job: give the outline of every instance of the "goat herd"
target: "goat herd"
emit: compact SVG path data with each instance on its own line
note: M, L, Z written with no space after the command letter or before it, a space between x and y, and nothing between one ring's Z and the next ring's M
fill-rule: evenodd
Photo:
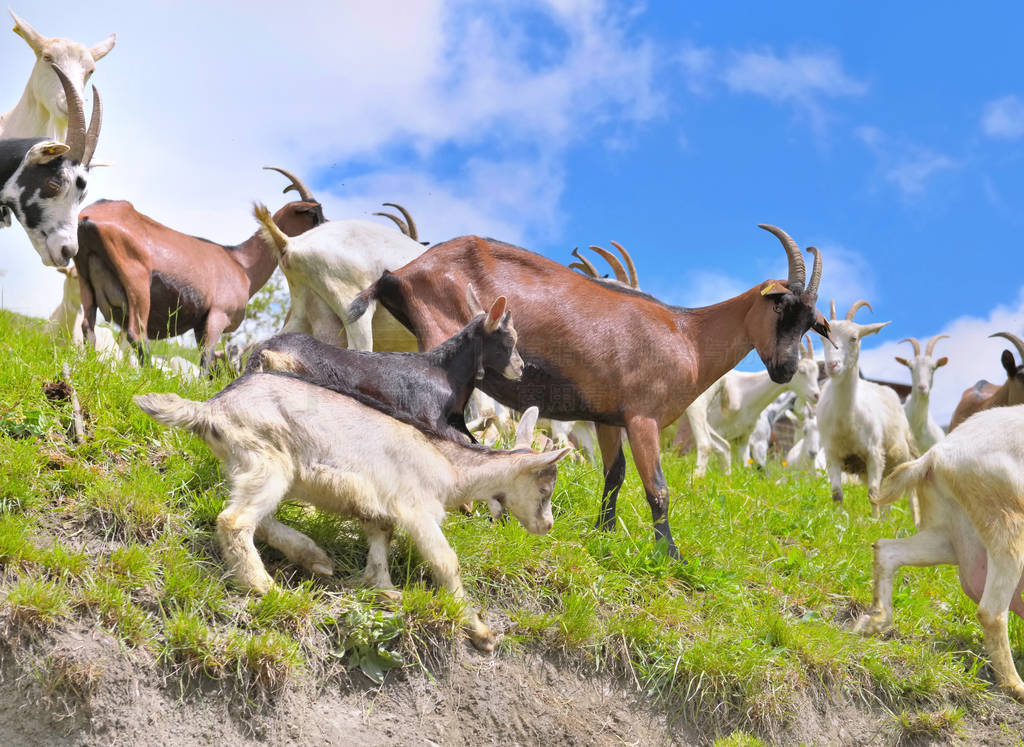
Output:
M97 335L96 310L119 325L144 364L151 361L146 340L195 330L205 371L221 335L239 327L248 301L280 266L288 281L292 305L281 333L251 350L243 375L205 403L166 394L139 395L135 401L153 419L198 434L223 463L231 494L215 529L225 562L239 585L262 593L272 585L253 544L257 537L313 573L331 575L333 562L310 538L274 519L275 506L288 494L361 522L369 544L366 583L389 588L387 549L395 526L405 531L432 567L436 581L462 597L458 561L440 528L445 510L483 499L495 518L508 511L534 534L550 531L557 464L571 449L531 450L537 415L562 421L594 424L605 477L598 527L613 531L628 442L652 512L654 535L677 558L669 520L669 489L660 465L660 432L684 414L697 447L698 478L712 452L741 457L754 432L753 456L761 463L770 420L788 405L804 423L804 437L789 455L812 470L825 464L835 501L841 501L843 472L865 480L874 512L907 494L912 499L917 535L875 543L875 606L855 627L868 634L891 623L893 574L901 565L959 564L963 589L975 600L998 682L1009 693L1024 700L1024 684L1015 670L1007 633L1007 610L1024 615L1020 594L1024 554L1024 405L1024 373L1008 350L1002 356L1008 379L1001 388L982 382L966 392L946 437L928 416L928 393L936 367L934 338L908 362L915 386L904 408L894 390L859 378L859 341L889 323L856 323L859 300L841 320L815 310L824 261L816 247L810 277L797 242L776 226L761 225L781 242L789 262L787 279L768 279L736 297L697 310L667 305L640 290L632 260L592 246L614 269L615 280L604 278L580 252L570 268L498 240L467 235L424 248L409 212L386 214L400 230L361 220L325 221L321 205L299 180L284 170L299 198L273 213L256 206L257 232L237 246L223 246L179 233L135 211L129 202L100 201L80 210L103 115L97 92L88 129L81 94L98 61L114 47L114 36L91 48L63 39L45 38L15 15L15 32L28 42L37 59L21 101L0 120L0 221L19 220L45 265L69 268L66 301L55 315L55 329L118 355L117 343ZM522 410L516 449L504 452L473 443L465 414L472 397L479 408ZM491 651L495 636L469 607L465 622L474 645ZM828 381L819 390L819 373L808 331L821 335ZM754 348L768 370L756 375L731 371ZM1024 343L1012 334L998 333L1012 341L1024 359Z

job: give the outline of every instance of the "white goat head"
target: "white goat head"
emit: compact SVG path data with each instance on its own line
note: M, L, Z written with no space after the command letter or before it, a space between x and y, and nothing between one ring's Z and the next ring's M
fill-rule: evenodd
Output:
M911 370L913 391L922 396L928 396L932 387L934 373L936 369L948 364L948 358L944 356L937 360L933 359L934 347L939 339L950 337L944 334L940 334L933 337L928 343L924 355L921 354L921 347L919 341L915 338L905 338L899 342L910 342L914 350L914 357L909 361L903 357L895 356L897 361Z
M52 70L51 65L59 66L80 91L84 91L87 83L95 70L96 62L110 52L116 41L116 34L112 34L101 42L89 48L70 39L45 37L11 11L9 11L15 23L13 31L24 39L36 55L36 61L31 72L23 100L24 104L31 107L31 116L14 116L16 109L7 115L3 130L3 137L51 137L59 141L65 141L68 125L68 111L64 89Z
M853 321L856 313L863 305L872 310L868 301L858 300L851 307L844 320L836 321L835 302L830 302L830 319L831 335L834 347L823 345L825 352L826 374L832 378L837 377L849 370L856 371L859 359L860 341L865 336L877 333L891 322L860 324Z
M790 383L789 389L795 393L802 400L813 405L817 403L821 392L818 380L819 372L818 365L814 357L813 346L809 337L805 337L806 346L803 350L796 372Z

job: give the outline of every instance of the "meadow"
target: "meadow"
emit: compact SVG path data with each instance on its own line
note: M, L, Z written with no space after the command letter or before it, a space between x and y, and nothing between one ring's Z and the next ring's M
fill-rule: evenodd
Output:
M992 685L973 605L959 589L955 568L906 569L897 579L894 629L879 638L862 638L848 629L871 602L872 541L914 531L905 502L882 522L872 520L864 488L850 485L844 506L833 506L825 477L791 472L773 462L766 476L745 468L692 480L693 459L665 453L662 464L672 492L671 527L684 562L674 562L652 541L649 509L632 465L620 497L616 532L594 530L602 481L599 469L587 463L563 461L554 498L555 527L548 536L531 536L515 521L492 523L484 511L449 516L444 529L459 557L468 594L502 636L495 656L502 660L536 654L590 675L612 677L675 722L696 725L708 740L740 745L787 739L808 709L852 708L871 721L881 741L983 739L1019 743L1020 707L997 693ZM189 384L154 369L109 368L90 354L56 345L36 321L0 310L0 650L7 661L47 686L45 692L69 714L104 688L104 672L51 647L62 630L100 627L117 640L124 656L150 662L169 688L200 679L268 712L289 688L312 682L322 691L361 684L383 688L415 671L440 681L455 662L478 659L459 629L457 601L433 589L428 569L400 534L391 552L391 575L403 592L397 600L351 585L361 568L367 547L355 526L292 503L281 508L278 517L314 538L338 564L334 580L310 579L266 546L260 551L280 587L263 597L240 593L225 581L211 530L227 493L215 459L200 439L158 426L133 405L132 394L172 390L197 400L222 389L230 374ZM43 393L67 361L87 421L85 442L76 446L70 437L71 405ZM1021 620L1010 621L1011 646L1024 652Z

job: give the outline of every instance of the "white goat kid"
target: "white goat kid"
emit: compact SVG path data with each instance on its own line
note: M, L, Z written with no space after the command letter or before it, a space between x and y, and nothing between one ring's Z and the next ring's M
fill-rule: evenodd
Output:
M68 112L65 93L60 82L50 68L53 63L60 68L79 91L83 91L96 66L95 62L104 57L114 46L117 34L112 34L103 41L90 48L68 39L45 37L9 10L15 23L14 32L25 40L36 55L36 60L21 98L15 107L0 117L0 138L48 137L65 142L68 125Z
M288 237L271 222L260 224L263 237L274 249L289 286L292 304L280 333L299 332L309 334L324 342L361 350L380 350L412 352L418 349L415 337L382 308L377 311L377 301L370 301L368 310L354 323L349 322L348 308L358 294L380 278L384 271L400 268L423 252L424 248L419 242L391 228L366 220L351 219L327 222L296 237Z
M813 472L826 470L826 461L825 454L821 446L821 441L815 408L808 404L794 408L794 413L797 423L796 439L786 456L787 466L791 469Z
M825 345L826 372L829 376L816 412L834 501L839 504L843 500L842 475L844 471L861 477L866 483L874 517L879 515L877 500L881 480L899 465L917 456L916 445L898 396L893 389L861 379L858 366L861 338L875 334L892 322L885 322L862 325L853 321L857 310L863 306L871 307L866 301L858 300L852 306L844 320L835 321L835 305L832 301L830 325L835 348ZM917 516L915 501L910 497L916 524Z
M745 461L746 448L761 412L782 393L791 391L805 401L816 403L820 395L818 380L818 368L811 352L804 348L797 370L789 382L781 384L772 381L767 370L754 373L731 371L721 378L720 390L710 397L704 393L693 402L686 411L698 448L695 476L701 476L705 472L710 450L700 447L715 443L715 434L729 443L731 458ZM698 435L698 431L706 427L711 433ZM724 464L727 472L730 465ZM711 388L718 387L717 381Z
M289 376L260 372L243 376L206 402L193 402L172 394L151 394L134 397L137 404L153 418L168 425L186 428L202 438L224 465L230 488L230 499L218 518L216 534L226 563L239 586L265 593L273 584L253 544L254 534L315 574L331 575L334 563L309 537L275 520L272 512L290 492L323 510L360 520L370 545L364 578L375 587L392 588L386 559L393 528L404 530L433 570L435 580L459 598L464 598L457 557L439 528L447 510L483 498L496 518L508 509L531 533L544 534L552 528L551 497L557 476L557 464L567 450L541 454L497 451L450 442L424 433L345 396ZM466 608L466 622L473 644L485 651L493 650L495 637L474 610Z
M854 629L866 634L881 632L892 622L893 575L902 566L958 565L961 588L979 605L977 614L999 687L1018 700L1024 700L1024 684L1015 668L1007 631L1008 610L1024 618L1022 598L1024 559L1024 404L979 412L920 457L897 468L882 485L878 504L891 504L906 492L916 492L920 504L921 520L918 533L910 537L877 540L874 545L874 603L870 613L860 619Z
M931 416L929 410L929 402L935 370L947 364L949 359L944 356L935 361L933 354L937 341L949 335L940 334L931 338L922 356L920 342L915 338L905 338L900 342L910 342L914 350L914 356L910 361L896 355L895 360L909 368L912 376L912 390L904 405L906 415L918 448L918 452L922 454L945 436L944 432Z
M85 347L85 337L81 327L84 314L77 268L73 265L66 268L56 268L64 276L62 301L50 316L47 326L50 333L69 341L77 347ZM127 343L116 338L112 330L107 327L97 326L95 330L95 350L100 359L110 362L118 362L124 360Z

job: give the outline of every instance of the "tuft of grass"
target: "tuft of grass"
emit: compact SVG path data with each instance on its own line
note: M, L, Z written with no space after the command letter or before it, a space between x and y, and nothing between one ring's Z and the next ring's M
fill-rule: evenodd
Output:
M10 588L5 603L8 610L8 622L16 628L43 629L50 628L70 615L72 596L66 585L60 581L45 580L33 577L23 577Z
M273 630L269 630L250 636L241 636L233 639L228 648L227 655L236 661L242 672L242 680L248 682L250 686L263 691L278 691L302 665L304 661L298 641L286 634Z
M31 522L22 516L0 513L0 564L7 565L17 565L25 561L34 561L38 559L40 553L31 540L32 536Z
M57 652L46 657L41 668L37 673L37 677L48 696L58 695L69 696L86 703L96 691L101 683L104 669L99 662L72 655L67 652Z
M248 610L252 626L260 628L273 627L290 630L302 630L308 626L317 607L321 595L313 589L312 582L307 580L294 589L288 589L276 586L271 588L265 595L250 598Z
M200 610L210 613L217 613L223 609L227 590L221 579L223 568L206 558L200 557L179 545L168 545L158 554L158 563L163 569L163 580L160 601L163 608L187 611Z
M742 730L737 730L727 736L718 738L713 743L714 747L767 747L767 743L756 736Z
M51 575L66 579L75 579L82 576L87 570L89 566L89 555L83 550L71 550L55 541L49 549L33 552L34 557L42 567L46 569Z
M78 605L87 609L95 610L103 624L123 640L138 646L151 641L156 634L154 622L151 615L133 602L128 592L122 587L117 579L102 577L93 580L83 588L78 597Z
M152 583L156 577L156 564L149 548L133 542L115 550L99 563L99 570L112 576L123 589L138 589Z
M197 614L178 610L174 612L163 621L165 639L161 653L164 659L175 663L182 667L190 677L201 673L214 678L223 676L227 662L223 647L205 620Z
M945 707L934 711L902 711L893 717L889 727L893 742L897 744L906 744L934 740L950 740L962 734L964 730L963 720L965 715L964 709L959 707Z

